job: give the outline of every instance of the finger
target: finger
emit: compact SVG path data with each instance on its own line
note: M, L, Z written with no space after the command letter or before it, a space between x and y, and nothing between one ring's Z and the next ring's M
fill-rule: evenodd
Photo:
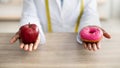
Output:
M35 43L33 49L36 50L40 42L40 39L39 36Z
M87 46L85 42L83 42L83 45L86 50L87 48Z
M25 48L24 47L24 43L21 43L20 46L21 49Z
M103 36L106 38L110 39L111 38L110 34L107 33L103 28L99 27L103 32Z
M97 50L98 49L102 48L101 47L100 42L96 43Z
M33 49L36 50L39 44L38 40L34 45Z
M89 42L88 45L88 50L92 51L90 50L92 50L92 46Z
M28 49L28 44L24 45L24 50L27 51Z
M32 42L29 46L29 51L32 51L33 50L33 46Z
M16 42L19 37L19 35L17 33L15 36L14 35L10 41L11 44L15 42Z
M95 43L93 43L93 51L96 51L97 49L97 47Z
M104 32L106 33L103 33L103 36L106 38L110 39L111 37L108 33Z

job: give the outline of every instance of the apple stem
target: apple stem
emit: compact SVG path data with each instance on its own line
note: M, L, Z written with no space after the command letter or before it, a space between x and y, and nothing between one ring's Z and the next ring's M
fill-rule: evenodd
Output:
M30 22L29 23L29 27L31 27Z

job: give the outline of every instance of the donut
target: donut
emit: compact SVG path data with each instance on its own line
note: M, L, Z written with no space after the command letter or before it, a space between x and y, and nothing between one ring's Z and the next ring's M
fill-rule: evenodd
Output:
M99 27L95 26L88 26L86 27L85 27L81 30L79 34L82 41L84 42L95 43L100 41L103 36L103 32L102 31Z

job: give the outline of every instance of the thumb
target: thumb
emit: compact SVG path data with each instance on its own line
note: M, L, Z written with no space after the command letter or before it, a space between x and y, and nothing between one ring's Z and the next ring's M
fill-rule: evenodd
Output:
M19 33L18 32L11 38L10 43L12 44L16 42L17 40L18 38L19 40Z
M111 37L107 32L103 32L103 36L106 38L110 39Z
M36 50L40 42L40 35L38 35L38 37L34 45L34 48L32 49Z
M103 31L103 36L106 38L110 39L111 38L110 34L108 34L103 28L99 28Z

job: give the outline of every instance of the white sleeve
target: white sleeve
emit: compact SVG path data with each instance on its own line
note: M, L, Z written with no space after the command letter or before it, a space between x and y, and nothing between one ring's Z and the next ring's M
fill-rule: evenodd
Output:
M40 34L40 44L44 44L46 41L43 31L40 24L40 19L38 18L36 8L33 0L24 0L23 4L23 8L22 17L20 22L20 26L24 25L30 23L28 22L36 24L39 28Z
M77 38L77 40L81 45L82 41L80 39L79 33L82 28L88 26L92 25L101 27L101 26L98 13L97 10L97 4L96 0L83 0L86 1L85 3L84 12L80 22L79 30ZM88 1L89 2L87 2L87 1Z

